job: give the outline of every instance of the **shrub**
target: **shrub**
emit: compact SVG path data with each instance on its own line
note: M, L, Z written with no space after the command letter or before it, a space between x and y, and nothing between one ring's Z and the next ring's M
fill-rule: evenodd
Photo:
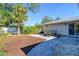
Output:
M31 34L38 33L38 32L40 29L36 26L26 26L28 27L23 27L21 30L21 34Z
M4 55L5 53L3 49L3 38L11 35L11 33L6 33L1 35L0 36L0 56Z
M0 35L0 56L4 55L4 52L2 48L3 48L3 36Z
M9 33L7 33L3 34L4 37L11 36L13 34Z

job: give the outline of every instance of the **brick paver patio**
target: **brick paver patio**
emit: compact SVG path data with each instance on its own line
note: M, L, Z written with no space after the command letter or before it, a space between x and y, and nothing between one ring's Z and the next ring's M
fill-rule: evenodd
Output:
M6 54L4 55L9 56L24 56L25 54L21 49L21 48L32 45L38 43L45 41L47 39L33 37L29 35L14 35L12 36L6 37L4 40L4 46L3 44L4 48L3 48L6 52Z

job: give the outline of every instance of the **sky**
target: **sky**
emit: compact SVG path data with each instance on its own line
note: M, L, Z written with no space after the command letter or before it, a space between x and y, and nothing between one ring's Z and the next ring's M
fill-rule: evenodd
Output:
M33 25L37 23L40 23L41 22L43 17L46 16L48 16L54 19L59 16L60 17L63 19L70 18L77 16L79 16L79 9L77 5L78 4L72 3L67 4L69 3L43 3L41 4L40 5L40 10L39 8L40 11L39 12L35 14L31 12L28 12L27 17L28 15L28 21L23 24L28 25Z

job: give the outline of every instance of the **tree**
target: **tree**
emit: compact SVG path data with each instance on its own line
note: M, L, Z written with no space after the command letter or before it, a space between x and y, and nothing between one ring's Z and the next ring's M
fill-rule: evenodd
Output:
M0 25L2 25L6 26L6 25L10 19L10 13L12 10L12 5L7 3L1 3L0 6Z
M77 6L79 10L79 3L77 3Z
M61 20L61 17L56 17L55 20Z
M10 3L0 3L0 10L12 11L12 5L14 4Z
M41 29L41 25L37 23L35 25L29 26L23 26L21 29L21 33L24 34L30 34L39 33L39 32Z
M29 10L30 11L34 13L38 13L39 11L40 4L38 3L31 3L27 4L28 6L27 7Z
M26 15L28 11L28 9L27 8L22 5L24 4L15 4L13 7L13 11L11 15L12 15L12 18L14 22L18 25L18 34L20 34L20 26L21 26L23 22L27 20L27 16Z
M39 33L41 30L41 25L37 23L34 25L37 29L37 33Z
M48 16L44 16L44 18L43 18L41 23L43 24L44 23L49 22L53 20L52 18Z
M0 25L6 25L7 21L9 19L8 15L9 16L8 12L4 11L5 10L0 10Z
M33 12L34 13L38 12L37 11L38 4L31 3L27 5L29 6L27 7L26 7L22 4L16 4L13 6L12 19L13 19L16 24L17 22L18 28L18 34L20 34L20 27L25 20L26 22L28 17L26 15L29 10Z
M5 4L0 4L0 24L4 24L8 26L9 25L12 23L19 25L18 26L18 34L20 34L20 26L22 26L24 21L28 21L27 20L28 17L26 15L29 10L33 12L34 13L36 13L38 9L38 5L40 4L37 4L31 3L27 5L29 6L25 7L24 4L19 4L21 3L17 4L7 4L3 3ZM11 23L10 24L10 22L11 22Z

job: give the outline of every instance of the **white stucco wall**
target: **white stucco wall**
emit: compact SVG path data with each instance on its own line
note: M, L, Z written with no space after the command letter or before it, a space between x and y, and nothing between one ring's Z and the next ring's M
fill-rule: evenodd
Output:
M9 32L13 34L17 34L18 33L18 29L15 27L2 27L4 33L8 33Z
M17 34L18 33L18 29L15 27L10 27L8 28L8 32L9 32L13 34Z
M6 33L9 32L7 30L9 29L6 27L2 27L2 28L5 34Z
M58 34L67 35L68 35L68 24L55 24L46 26L45 27L47 31L53 30L56 30Z

